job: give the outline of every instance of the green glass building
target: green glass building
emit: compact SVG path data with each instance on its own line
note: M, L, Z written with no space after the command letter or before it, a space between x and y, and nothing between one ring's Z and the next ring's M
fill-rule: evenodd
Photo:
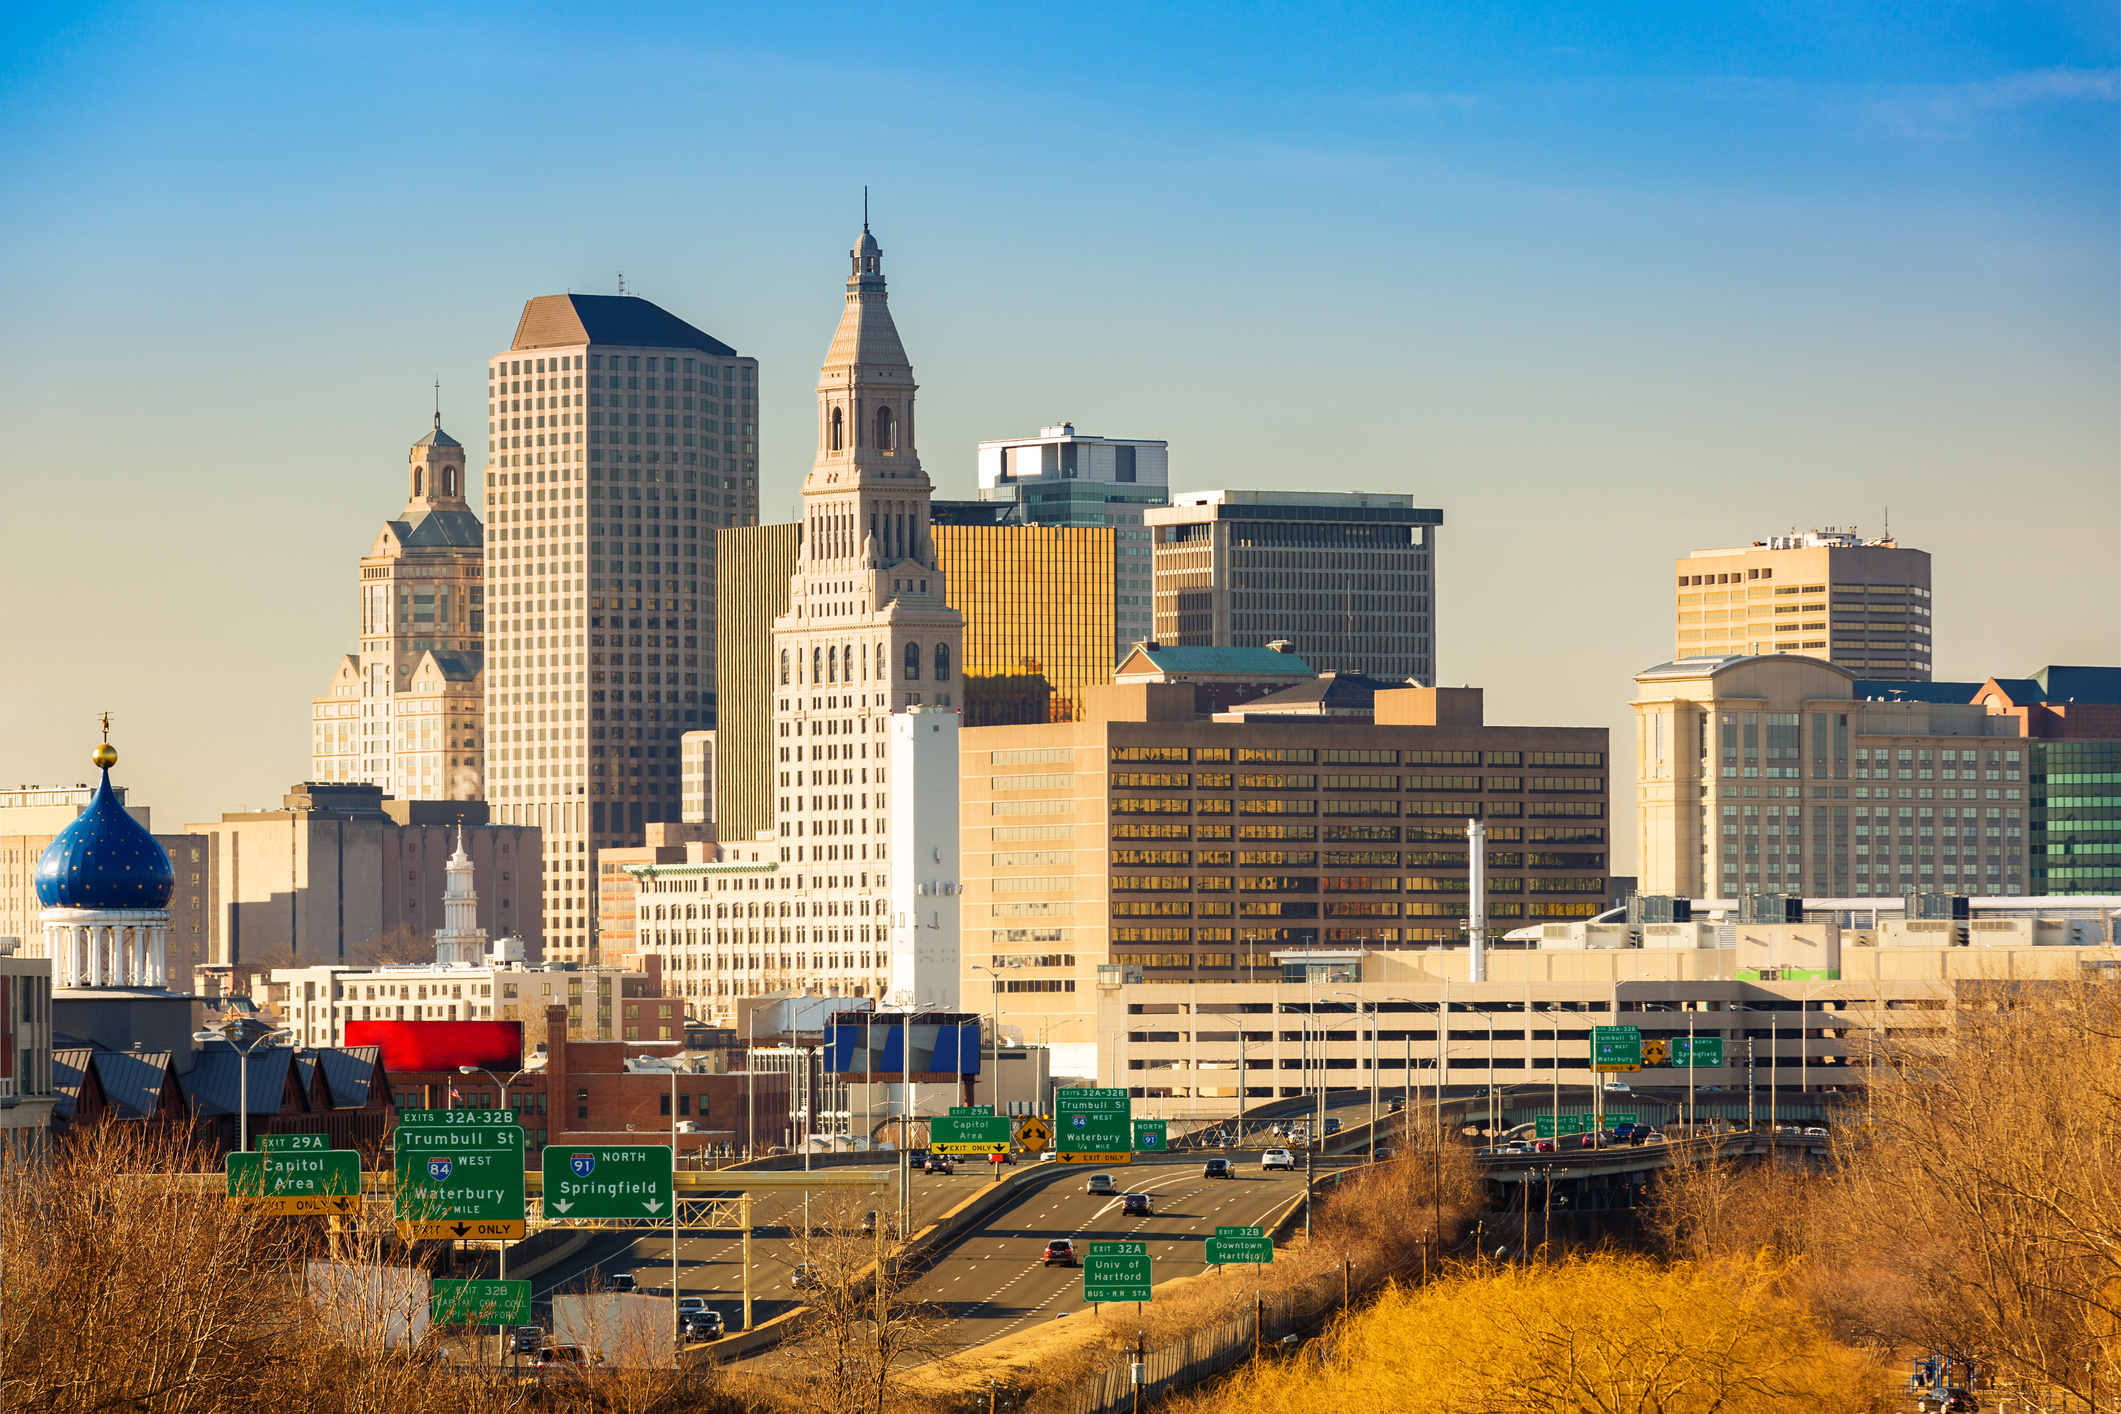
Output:
M2029 834L2030 893L2038 894L2121 894L2121 741L2077 741L2032 741Z

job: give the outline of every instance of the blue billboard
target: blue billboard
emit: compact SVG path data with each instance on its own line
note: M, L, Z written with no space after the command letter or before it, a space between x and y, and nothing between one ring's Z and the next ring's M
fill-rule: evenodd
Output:
M907 1074L907 1038L910 1021L912 1074L917 1077L977 1075L981 1068L981 1017L975 1013L925 1012L908 1015L842 1011L828 1016L824 1030L824 1064L827 1072L838 1076L864 1076L887 1080Z

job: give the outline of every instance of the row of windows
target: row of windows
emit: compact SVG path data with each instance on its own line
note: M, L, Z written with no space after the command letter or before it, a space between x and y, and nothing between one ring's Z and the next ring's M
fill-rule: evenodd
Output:
M855 646L849 644L843 658L840 647L812 647L810 679L812 685L855 681L856 657L861 658L860 675L866 682L871 676L871 654L866 644L858 655ZM903 675L906 681L921 681L923 653L919 644L906 643L903 655ZM948 643L937 643L933 650L933 675L935 681L949 681L951 674L951 653ZM791 649L780 650L779 681L783 686L791 683ZM880 680L886 677L885 646L879 643L874 646L874 676ZM797 682L801 682L799 652L793 659Z
M1465 829L1446 825L1437 826L1268 824L1220 825L1211 824L1116 822L1109 827L1112 840L1174 840L1225 841L1233 838L1243 841L1275 841L1391 843L1464 842ZM1491 842L1604 843L1604 828L1596 825L1527 826L1498 825L1486 830ZM1061 832L1037 835L1011 834L1010 838L1073 838L1074 826L1016 827L1016 829ZM998 829L993 837L1004 838Z

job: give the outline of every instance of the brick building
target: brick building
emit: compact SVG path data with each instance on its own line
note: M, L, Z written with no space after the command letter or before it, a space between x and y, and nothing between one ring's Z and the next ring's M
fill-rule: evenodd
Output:
M755 1112L759 1147L789 1143L789 1076L775 1073L716 1073L627 1068L629 1056L678 1057L679 1042L548 1041L545 1067L510 1080L506 1072L463 1075L455 1071L392 1073L398 1108L487 1108L501 1105L500 1081L507 1081L507 1103L517 1111L527 1132L528 1162L534 1168L545 1145L576 1143L666 1143L673 1123L689 1127L677 1135L680 1160L708 1158L725 1146L741 1154L752 1142L751 1116ZM567 1034L566 1008L547 1008L547 1035L558 1038ZM668 1007L675 1019L682 1004L649 998L637 1004L645 1008Z

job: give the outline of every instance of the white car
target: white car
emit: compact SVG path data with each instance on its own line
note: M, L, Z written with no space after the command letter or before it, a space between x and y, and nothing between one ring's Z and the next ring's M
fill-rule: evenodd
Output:
M1263 1171L1279 1169L1285 1171L1293 1171L1295 1164L1294 1156L1288 1149L1277 1148L1264 1151L1260 1163Z
M1603 1087L1605 1091L1616 1093L1632 1093L1631 1086L1624 1082L1616 1080L1607 1080Z

